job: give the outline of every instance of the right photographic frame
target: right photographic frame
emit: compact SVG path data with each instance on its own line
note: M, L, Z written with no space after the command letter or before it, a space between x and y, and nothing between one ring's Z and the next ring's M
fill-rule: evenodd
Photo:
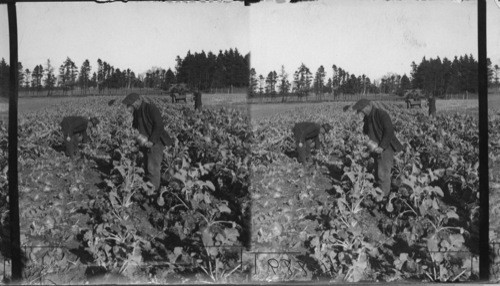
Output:
M488 265L490 282L500 280L500 192L500 83L500 53L497 48L500 44L500 3L486 0L486 15L478 14L478 1L331 1L319 0L293 3L286 1L265 1L250 5L250 31L251 69L247 100L253 129L251 183L252 205L252 252L255 256L252 281L385 282L461 282L484 281L484 265ZM485 155L481 148L480 124L485 105L479 106L482 84L481 57L481 16L486 16L487 83L489 208L488 239L489 263L484 264L484 207L482 199L480 161Z

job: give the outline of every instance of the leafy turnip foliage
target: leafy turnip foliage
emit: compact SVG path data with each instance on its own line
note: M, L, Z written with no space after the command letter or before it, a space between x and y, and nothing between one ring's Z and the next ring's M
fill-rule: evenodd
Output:
M49 275L65 276L82 267L98 266L108 272L119 273L136 281L171 282L209 281L240 282L246 274L256 281L280 281L325 279L338 282L411 280L426 281L471 281L478 277L478 134L477 119L464 114L439 115L434 119L414 110L409 111L394 104L379 105L390 113L398 137L406 149L397 155L393 172L393 194L386 200L373 185L373 162L366 151L359 116L341 111L343 106L327 105L320 108L301 107L292 112L250 122L244 112L228 108L214 108L196 112L187 107L170 105L167 100L153 99L160 108L167 129L175 138L175 145L165 150L162 166L162 186L159 192L153 192L143 183L142 155L135 144L130 115L122 107L108 105L109 98L80 99L21 116L19 122L19 168L22 243L27 284ZM82 146L82 159L73 163L62 154L59 123L64 115L99 116L101 123L90 144ZM325 146L313 155L314 163L305 168L295 160L291 128L295 122L304 120L328 122L335 128L321 140ZM7 128L0 124L0 183L1 255L9 257L7 196ZM498 182L499 135L500 117L490 116L490 181ZM491 239L499 242L498 186L493 183L491 194ZM238 247L269 253L245 256L241 265ZM498 278L498 244L494 244L492 274Z
M22 208L21 221L22 244L27 246L24 254L28 258L25 273L27 280L52 273L63 275L75 265L94 266L132 278L140 275L163 281L171 281L180 274L201 281L236 281L243 270L237 258L223 247L248 245L249 213L249 168L251 135L247 116L242 112L228 108L208 109L196 112L185 106L171 106L167 100L153 99L161 111L166 128L175 139L175 145L165 149L162 165L162 185L160 191L152 191L143 180L142 157L134 140L135 132L131 127L131 115L121 106L106 104L110 98L82 99L22 116L19 122L19 152L21 203ZM63 155L59 123L64 115L98 116L101 122L90 143L82 146L81 159L74 163ZM62 247L43 250L29 247L35 243ZM2 205L2 226L6 224L6 205ZM6 177L0 182L5 190ZM90 182L89 174L94 174L94 181ZM6 161L2 160L2 171L6 166ZM46 264L49 260L59 262L55 264Z
M397 136L406 148L396 156L393 171L393 193L384 200L381 192L373 186L373 165L364 143L367 139L361 132L362 122L356 114L343 112L340 106L304 107L264 119L253 119L255 141L253 149L252 208L253 236L257 251L297 251L303 253L299 259L305 262L314 279L327 279L340 282L409 280L430 281L470 281L478 277L478 136L477 119L464 114L442 115L432 119L417 111L408 111L394 104L384 104L381 108L387 109L392 119ZM322 138L324 147L312 157L314 163L304 168L293 158L294 146L291 128L298 121L328 122L335 128ZM296 272L275 273L263 271L254 278L262 280L297 280ZM271 222L278 222L282 231L273 233Z

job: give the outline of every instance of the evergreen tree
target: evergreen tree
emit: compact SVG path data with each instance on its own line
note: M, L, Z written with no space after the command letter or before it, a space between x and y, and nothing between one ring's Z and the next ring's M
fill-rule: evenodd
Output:
M493 82L494 78L494 71L492 65L491 59L489 58L487 58L487 71L488 79L488 83L490 86Z
M196 87L202 89L226 87L245 87L249 85L248 80L250 75L249 60L249 55L244 56L240 54L238 49L231 49L224 51L220 50L217 56L210 52L207 55L204 51L192 53L189 50L184 58L176 56L176 81L179 83L185 83L191 87Z
M497 87L499 84L499 73L500 69L498 65L495 65L494 68L494 82Z
M264 77L261 75L259 75L259 93L262 95L264 92Z
M276 72L275 71L271 71L268 75L266 79L266 93L272 94L272 95L276 94L276 89L275 89L278 77Z
M404 96L405 91L411 89L411 82L409 78L408 78L406 74L404 74L401 78L400 90L400 94L403 94Z
M103 63L101 59L98 59L97 62L98 65L97 70L97 80L96 85L97 83L97 88L100 94L101 91L104 87L104 70Z
M171 85L176 83L176 78L174 73L170 68L166 71L164 85L165 89L168 89ZM208 81L205 81L204 84L204 86L208 87Z
M37 90L41 90L42 88L43 69L42 65L36 65L34 69L31 76L32 78L32 87Z
M288 75L285 70L284 66L282 64L281 71L279 77L279 81L278 90L280 95L281 93L282 97L282 102L286 101L285 100L286 95L289 93L290 88L290 84L288 80Z
M25 69L24 82L24 88L29 90L31 82L31 71L29 69Z
M250 70L249 89L249 93L251 97L255 95L257 92L257 90L259 82L256 72L254 68L251 68Z
M307 96L310 90L312 79L312 75L308 68L302 63L301 65L295 73L294 76L294 92L295 92L300 96Z
M59 78L60 80L59 85L65 90L73 89L74 85L76 84L77 72L77 68L74 62L68 57L67 58L60 67L59 70Z
M314 90L317 95L323 94L324 90L325 78L326 75L324 67L321 65L318 69L315 75L314 84Z
M0 96L4 97L8 97L9 96L10 76L10 67L6 62L4 58L3 57L0 61Z
M17 64L18 70L17 69L18 79L18 88L20 89L22 86L24 82L24 79L23 66L21 62L18 62L18 66Z
M445 58L441 61L439 57L428 60L424 57L419 65L412 63L412 87L424 90L425 92L434 96L441 96L446 93L477 92L478 79L477 75L478 71L478 66L477 62L472 55L465 55L450 61Z
M93 88L97 87L97 73L95 72L94 71L90 80L89 86Z
M325 92L330 93L334 92L333 91L333 85L332 78L328 78L325 88L326 88L325 91Z
M332 80L332 87L333 89L337 89L339 87L340 83L339 75L339 71L338 67L334 64L332 67L333 71Z
M78 82L81 89L85 92L89 87L90 78L90 74L91 68L90 63L88 59L86 59L82 64L79 75Z
M45 86L48 91L48 95L49 97L52 90L55 86L56 80L56 78L54 74L54 69L51 64L50 61L50 59L47 59L47 61L45 69L45 78L44 82Z

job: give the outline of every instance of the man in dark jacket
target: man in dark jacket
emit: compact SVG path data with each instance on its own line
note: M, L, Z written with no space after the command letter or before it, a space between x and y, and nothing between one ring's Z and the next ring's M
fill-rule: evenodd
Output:
M144 155L144 165L146 180L153 184L155 189L160 188L161 164L163 157L163 151L165 147L173 145L173 140L165 130L162 118L160 112L156 106L152 103L144 101L137 93L130 93L122 102L133 115L133 120L132 127L138 130L140 134L146 136L148 140L140 149Z
M63 135L65 144L65 154L71 158L74 159L78 151L78 145L80 142L84 143L88 143L90 139L87 133L87 129L93 128L99 123L98 119L94 117L89 119L81 116L67 116L69 117L64 117L60 125L61 125Z
M295 124L292 130L296 144L296 148L298 155L298 161L304 165L310 156L310 141L314 141L315 145L314 146L315 149L319 149L321 143L320 142L319 135L328 132L332 127L328 124L320 125L316 123L312 122L302 122Z
M375 173L374 175L378 186L387 196L390 192L391 182L391 170L393 166L394 158L394 154L402 150L403 146L402 145L395 135L391 119L387 112L381 109L374 107L370 100L365 99L361 99L351 108L359 113L364 114L364 119L363 133L367 135L370 139L379 145L374 149Z
M193 93L194 97L194 104L195 110L200 110L202 106L202 95L200 91L201 90L197 90Z

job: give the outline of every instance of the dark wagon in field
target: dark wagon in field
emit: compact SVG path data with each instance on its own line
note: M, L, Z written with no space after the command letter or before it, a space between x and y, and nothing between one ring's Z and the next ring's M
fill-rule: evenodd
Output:
M171 97L172 99L172 103L176 103L182 101L186 102L187 104L187 95L189 92L189 88L184 84L174 84L169 88L168 93Z
M411 90L408 90L405 94L405 100L407 107L407 108L411 108L415 106L419 106L421 109L425 102L426 97L425 94L419 89L415 89Z
M172 103L175 103L180 101L184 101L186 104L187 100L187 95L184 93L171 93Z

